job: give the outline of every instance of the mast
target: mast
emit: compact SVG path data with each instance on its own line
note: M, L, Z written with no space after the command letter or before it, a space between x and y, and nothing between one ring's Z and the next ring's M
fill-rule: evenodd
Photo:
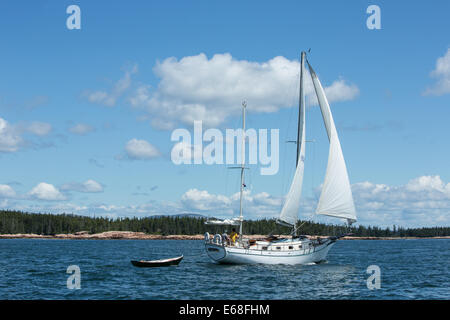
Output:
M304 82L304 74L305 62L306 52L302 50L301 54L300 65L300 75L299 98L299 103L298 124L297 143L296 164L297 168L299 160L302 144L302 137L304 132L305 110ZM296 237L296 223L292 227L292 235Z
M288 226L293 228L293 235L295 235L299 212L304 172L305 148L305 108L304 85L305 64L306 56L306 52L301 52L300 77L299 107L298 126L298 130L296 144L297 142L296 169L292 182L284 204L277 222L278 224Z
M241 156L241 173L240 194L240 222L239 235L239 239L242 239L242 235L243 215L243 197L244 181L245 159L245 114L246 104L247 106L246 100L242 102L243 125L242 141Z
M299 106L298 123L297 146L296 167L298 164L300 154L301 144L303 131L304 123L305 101L303 83L304 85L304 63L306 55L306 52L302 51L301 53L300 76L299 100Z

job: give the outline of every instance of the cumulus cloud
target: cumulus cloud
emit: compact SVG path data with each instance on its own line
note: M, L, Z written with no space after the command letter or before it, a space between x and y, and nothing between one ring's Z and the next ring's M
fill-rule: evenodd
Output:
M154 91L150 86L144 85L139 86L130 99L130 103L135 107L144 109L152 116L151 124L155 127L161 129L171 129L179 122L190 125L195 120L202 120L206 126L217 126L225 121L227 117L240 114L242 100L246 99L249 103L249 111L263 113L274 112L284 107L289 107L295 104L298 84L299 62L279 56L262 63L234 59L230 54L215 54L210 60L203 54L186 57L181 59L169 58L157 64L154 69L155 74L161 79L157 87ZM352 100L359 92L357 86L348 84L343 78L335 81L325 89L330 102ZM314 91L311 79L307 77L305 92L311 101L316 102L316 98L311 98Z
M324 88L327 98L330 103L335 102L345 101L354 99L359 93L359 90L357 86L353 84L349 84L344 81L346 80L340 79L341 80L336 80L329 86ZM311 102L315 104L318 104L316 96L311 94L311 93L306 92L313 98Z
M450 222L450 183L444 183L440 176L422 176L411 180L404 185L392 186L385 184L378 184L367 181L353 184L352 188L359 223L365 225L373 225L385 227L389 227L393 225L409 227L436 226L448 226ZM239 192L229 196L211 194L204 190L190 189L181 198L182 208L196 211L200 213L227 217L239 214ZM264 192L253 194L248 189L244 193L244 210L246 218L256 219L278 217L285 197L277 197ZM303 197L300 210L300 219L312 219L316 221L339 224L339 220L328 217L314 215L318 197Z
M389 186L385 184L376 184L369 182L356 183L352 187L356 207L361 222L388 226L393 224L409 226L423 226L446 225L450 224L450 183L444 183L440 176L422 176L411 180L404 185L396 186Z
M424 95L437 95L437 96L446 94L450 93L450 48L448 48L445 55L437 59L436 65L435 69L431 72L430 76L436 79L436 83L432 86L428 88L424 91Z
M46 183L42 182L43 183L40 183L31 190L29 194L31 197L40 200L48 200L50 201L65 200L64 196L56 187L51 184Z
M128 158L132 160L147 160L155 158L161 156L161 154L155 146L144 140L132 139L127 142L125 149Z
M68 191L74 191L86 193L99 193L104 191L104 187L98 182L94 180L90 179L82 183L78 183L74 182L65 184L61 186L61 190Z
M136 73L137 73L138 69L137 65L134 65L130 70L126 70L123 77L116 82L112 88L108 91L104 90L92 91L86 91L83 95L87 98L89 102L100 104L110 107L115 106L117 101L131 85L131 76Z
M227 209L231 206L232 200L226 196L220 195L214 195L205 190L191 189L182 195L181 200L183 204L185 204L188 209L192 209L204 211L210 210Z
M0 184L0 198L14 198L16 195L16 193L13 188L8 185Z
M17 151L24 146L29 145L37 145L34 143L30 143L30 141L26 141L22 136L26 133L41 137L48 135L51 131L53 127L49 124L44 122L37 122L15 124L13 125L4 119L0 117L0 152L7 152L9 153Z
M402 185L391 185L366 181L353 184L352 189L357 212L358 224L385 227L399 226L412 227L450 226L450 182L444 182L439 175L430 175L415 178ZM70 212L78 214L86 214L95 213L100 215L123 216L146 216L154 214L176 214L188 212L223 218L239 216L239 206L240 194L237 192L231 195L215 194L208 191L194 188L186 191L180 198L169 201L152 201L140 204L118 205L111 203L96 203L88 205L78 205L61 202L42 203L29 205L15 205L8 203L9 208L28 211L46 211L55 213ZM254 193L250 190L244 190L244 215L246 219L274 218L278 216L284 201L284 196L275 196L265 192ZM303 196L300 211L300 219L313 219L314 221L341 224L339 220L328 217L313 215L317 205L317 197ZM33 198L44 200L64 200L64 196L53 186L42 182L29 193ZM20 199L10 187L0 184L0 199ZM91 192L95 190L96 184L92 183Z
M439 176L435 175L436 176L423 176L413 179L406 184L406 189L411 191L420 192L438 192L448 196L450 196L450 183L445 184Z
M14 152L18 151L21 144L22 144L23 140L16 130L5 120L2 118L0 118L0 152Z
M182 195L181 202L185 210L195 210L200 211L200 213L217 216L223 216L227 217L239 214L240 193L236 193L230 196L212 194L205 190L191 189ZM247 218L266 218L275 217L281 208L282 202L282 198L272 196L265 192L258 193L253 196L250 190L245 190L243 196L244 206Z
M95 128L87 124L80 123L68 129L70 132L74 134L81 135L85 135L91 132L95 131Z

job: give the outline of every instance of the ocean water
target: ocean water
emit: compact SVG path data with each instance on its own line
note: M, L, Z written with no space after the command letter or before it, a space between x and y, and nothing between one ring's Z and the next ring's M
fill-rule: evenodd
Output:
M413 299L450 299L450 240L386 240L370 241L364 240L338 241L328 254L327 263L316 265L218 265L211 261L204 252L203 241L187 240L62 240L34 239L1 239L0 244L0 299L215 299ZM177 256L184 253L184 258L180 265L162 268L137 268L131 265L130 260L141 259L156 259ZM81 274L81 289L67 289L67 280L70 275L65 272L70 264L79 266ZM367 268L371 265L378 265L381 271L380 289L369 290L367 286Z

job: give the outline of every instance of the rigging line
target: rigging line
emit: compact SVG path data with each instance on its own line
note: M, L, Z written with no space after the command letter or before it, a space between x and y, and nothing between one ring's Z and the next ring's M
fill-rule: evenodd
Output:
M312 212L307 219L302 222L297 228L296 226L296 231L300 230L301 227L306 223L312 220L315 214L313 210Z
M312 220L313 216L315 215L313 211L308 218L307 216L307 220L305 220L300 224L301 225L297 227L297 230L301 227L307 222Z

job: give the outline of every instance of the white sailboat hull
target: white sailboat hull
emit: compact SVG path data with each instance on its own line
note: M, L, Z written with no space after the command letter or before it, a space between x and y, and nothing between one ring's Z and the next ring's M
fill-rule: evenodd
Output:
M319 263L325 260L328 253L331 248L336 242L333 240L326 240L325 242L319 245L299 250L282 251L268 250L270 251L262 250L229 246L223 246L219 244L215 244L210 242L205 243L205 248L209 257L216 262L222 264L290 264L288 265L302 264Z

